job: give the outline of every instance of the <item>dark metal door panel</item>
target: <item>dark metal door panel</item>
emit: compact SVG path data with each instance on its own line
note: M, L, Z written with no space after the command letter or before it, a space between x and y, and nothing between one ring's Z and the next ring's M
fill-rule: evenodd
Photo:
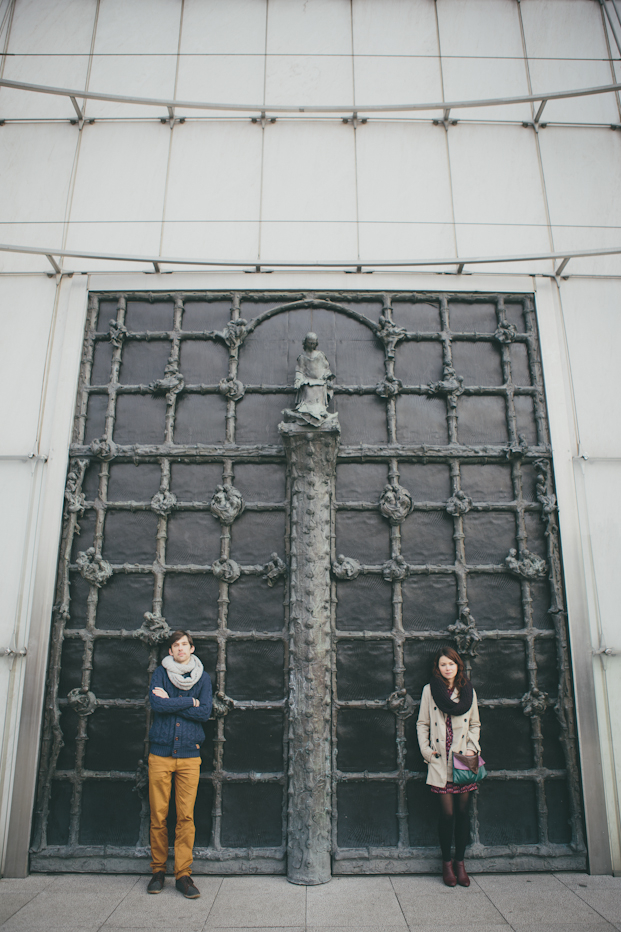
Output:
M196 812L196 871L283 873L287 715L285 692L288 658L285 571L287 509L283 450L236 443L236 403L245 393L236 380L239 347L244 333L237 302L193 296L136 296L92 297L66 497L32 863L34 870L145 870L148 860L147 738L151 715L146 699L150 675L164 653L166 635L177 627L189 630L216 690L215 717L207 724Z
M333 839L334 873L426 871L439 868L435 801L425 783L426 769L416 739L416 718L422 688L429 679L431 658L440 644L450 643L462 652L480 700L483 749L490 775L473 799L470 858L477 859L477 870L583 869L585 856L556 510L534 308L528 296L398 295L386 296L378 333L385 346L385 378L374 391L384 402L388 446L377 440L360 449L341 447L335 507L333 719Z
M146 793L147 684L168 630L187 627L221 697L207 730L196 815L197 872L285 872L288 729L296 727L296 709L288 709L286 687L290 666L287 574L290 491L278 424L291 399L294 364L306 332L314 329L337 377L334 402L342 426L333 514L332 812L334 873L432 870L437 854L434 813L414 732L418 702L436 646L451 639L465 653L480 700L483 746L490 773L473 808L473 849L482 869L582 868L585 860L555 501L535 319L531 299L519 296L202 293L178 295L92 295L66 495L32 858L33 869L143 870L148 862L148 804Z

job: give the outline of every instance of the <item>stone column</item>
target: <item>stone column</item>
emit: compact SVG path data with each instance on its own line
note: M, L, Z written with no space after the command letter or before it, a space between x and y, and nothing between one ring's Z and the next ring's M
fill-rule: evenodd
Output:
M330 611L330 518L339 435L338 420L312 429L292 423L281 423L280 429L286 451L291 483L290 616L290 699L288 799L288 878L291 882L308 885L325 883L331 879L331 634Z

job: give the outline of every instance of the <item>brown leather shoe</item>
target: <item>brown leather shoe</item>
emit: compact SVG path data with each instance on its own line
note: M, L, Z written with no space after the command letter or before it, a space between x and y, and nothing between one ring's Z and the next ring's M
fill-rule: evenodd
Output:
M463 887L470 887L470 879L467 873L465 868L464 861L454 861L454 869L456 877L457 883Z
M161 892L164 886L165 878L165 871L159 871L154 873L147 887L147 892L150 894L157 894Z
M194 884L190 876L188 875L180 876L176 881L176 889L182 893L186 898L190 898L192 899L200 897L200 893Z
M442 872L444 884L450 887L455 887L457 883L457 879L453 869L453 865L451 861L443 861L442 866ZM463 861L462 864L463 867Z

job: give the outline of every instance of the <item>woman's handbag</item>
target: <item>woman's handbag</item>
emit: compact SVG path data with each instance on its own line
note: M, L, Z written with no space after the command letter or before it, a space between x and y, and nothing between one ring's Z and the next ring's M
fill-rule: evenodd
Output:
M480 755L465 755L453 752L453 783L457 785L464 785L481 781L487 774L485 763Z

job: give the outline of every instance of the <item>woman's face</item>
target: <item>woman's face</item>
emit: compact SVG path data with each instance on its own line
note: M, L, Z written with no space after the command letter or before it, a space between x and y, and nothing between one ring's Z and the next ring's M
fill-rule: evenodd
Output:
M443 677L445 679L450 682L456 677L458 670L458 665L449 658L445 656L441 656L438 665L440 673Z

